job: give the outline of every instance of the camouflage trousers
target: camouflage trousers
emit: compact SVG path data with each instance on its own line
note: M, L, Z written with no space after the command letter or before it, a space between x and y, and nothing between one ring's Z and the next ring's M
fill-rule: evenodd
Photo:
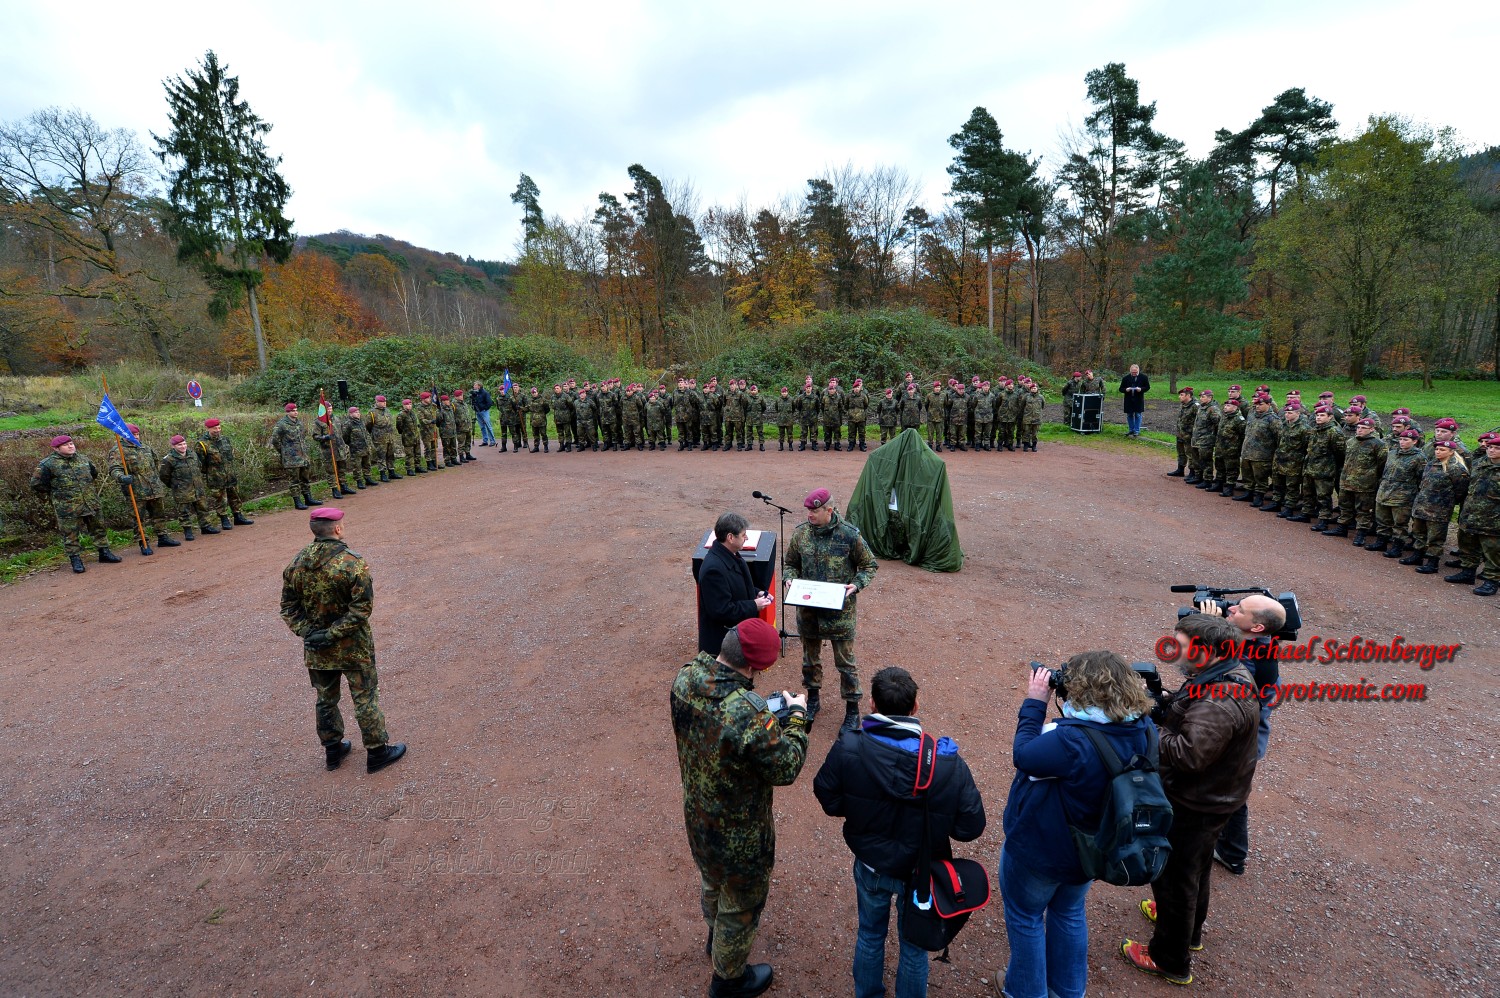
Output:
M101 515L94 513L64 514L59 511L56 515L59 531L62 536L65 553L71 556L82 555L82 548L80 542L80 536L87 533L96 548L108 547L106 530Z
M500 441L503 445L508 442L513 444L517 449L523 448L526 444L523 430L524 424L519 418L502 420L500 436Z
M1271 461L1242 460L1241 465L1243 484L1246 489L1253 494L1262 494L1270 490L1271 482Z
M466 454L472 449L473 434L472 423L458 431L457 438L459 451Z
M1272 502L1290 506L1294 506L1300 502L1301 495L1302 473L1298 470L1286 472L1273 472L1271 494Z
M1021 424L1021 440L1027 445L1035 447L1038 442L1039 423L1029 422Z
M325 462L329 465L329 479L331 488L350 493L354 491L353 483L356 477L355 473L347 456L338 460L336 470L332 460L325 448L324 455Z
M930 447L940 448L943 441L943 436L944 424L929 419L927 426L927 442Z
M441 467L437 462L438 442L439 433L435 427L422 429L420 438L423 449L423 456L429 465Z
M701 884L701 908L712 935L712 957L714 973L724 979L735 978L744 973L756 935L761 914L765 906L770 882L770 868L745 871L718 864L699 861Z
M976 421L975 427L976 441L977 445L986 448L992 446L993 430L993 423L989 421Z
M1459 556L1461 568L1478 568L1482 577L1500 583L1500 536L1492 535L1482 535L1469 531L1460 529L1458 536Z
M395 471L396 451L395 437L388 437L374 442L373 464L388 475Z
M373 454L369 451L356 454L351 454L348 460L349 470L349 476L357 482L361 482L370 478L373 464Z
M1412 535L1410 530L1411 514L1411 504L1392 505L1377 503L1375 510L1376 529L1379 536L1388 540L1400 541L1404 544L1412 542Z
M1302 504L1300 512L1304 515L1318 519L1328 523L1334 520L1333 498L1334 480L1330 477L1322 477L1304 474L1302 486Z
M880 436L880 441L882 444L887 442L894 438L899 431L894 425L889 426L882 424L879 426Z
M816 426L815 422L811 420L804 420L800 422L800 443L806 446L811 436L811 441L814 447L818 446L818 440Z
M1198 446L1191 449L1189 465L1195 476L1204 480L1212 480L1215 476L1215 470L1214 459L1215 451L1212 446Z
M965 425L961 422L950 422L947 426L945 443L950 448L954 448L959 445L964 443Z
M239 514L241 503L237 488L237 480L233 478L206 477L205 482L207 497L207 504L211 512L222 518Z
M752 439L764 444L766 436L764 423L757 419L746 424L746 443L748 447Z
M456 462L458 451L457 435L451 432L444 434L440 432L439 437L444 463L451 463Z
M1340 493L1340 525L1347 527L1353 525L1357 530L1368 532L1374 528L1375 491L1360 492L1344 491Z
M388 739L384 716L378 704L378 684L376 666L372 660L367 666L345 670L308 669L309 677L317 696L315 709L317 737L324 747L338 746L344 735L344 726L339 706L341 690L340 678L347 679L364 748L368 750L383 747Z
M547 425L545 415L539 419L533 417L530 422L530 434L533 448L539 448L544 444L548 442Z
M857 704L863 696L855 659L853 640L827 639L833 650L835 668L839 671L841 699ZM804 685L809 691L821 689L823 677L821 655L822 639L802 637L803 654L802 675Z
M402 444L407 474L412 475L416 473L416 468L422 466L422 460L419 437L402 437Z
M1409 531L1413 548L1430 557L1437 558L1442 556L1447 539L1451 512L1450 516L1431 520L1413 516L1410 521Z
M209 525L210 509L203 495L184 495L174 495L177 517L181 525L185 527L190 525L190 518L195 517L200 527Z
M686 417L675 417L674 421L677 431L678 440L680 445L685 445L692 442L693 434L693 428L696 424L690 419Z
M1176 439L1177 457L1179 466L1186 467L1189 463L1191 459L1191 448L1188 440L1180 437ZM1065 405L1064 412L1070 411Z
M1237 452L1232 454L1228 451L1216 448L1215 452L1216 480L1231 486L1239 484L1241 477L1241 465Z
M149 532L154 531L158 535L164 535L168 533L168 512L164 498L158 497L147 499L137 497L136 502L142 525Z
M721 426L717 418L700 416L698 438L705 448L722 443L722 437Z
M293 487L293 491L298 491L300 486L307 486L311 484L312 479L310 466L305 465L298 467L283 468Z
M592 421L576 420L574 424L574 430L575 450L597 449L598 443L596 426Z
M784 445L789 449L794 442L796 437L794 424L777 424L777 430L778 450Z
M848 439L851 446L862 445L866 443L867 420L863 419L854 419L847 422Z
M745 424L743 420L726 420L724 426L726 446L743 446L745 442Z

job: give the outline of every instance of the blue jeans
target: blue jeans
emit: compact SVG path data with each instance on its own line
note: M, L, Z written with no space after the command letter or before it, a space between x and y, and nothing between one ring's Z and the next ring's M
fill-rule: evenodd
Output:
M1134 434L1139 434L1141 430L1143 417L1143 413L1126 413L1128 432Z
M999 875L1010 954L1004 985L1005 994L1013 998L1083 998L1086 989L1088 940L1084 901L1091 883L1062 884L1034 874L1001 848Z
M490 410L478 411L477 415L481 430L482 438L482 442L492 444L497 442L492 428Z
M900 900L905 888L903 881L875 872L856 859L852 867L857 891L858 923L853 969L856 998L884 998L885 947L892 899L896 899L898 915L898 939L900 922ZM924 998L927 993L929 961L928 952L903 940L900 945L895 994L896 998Z

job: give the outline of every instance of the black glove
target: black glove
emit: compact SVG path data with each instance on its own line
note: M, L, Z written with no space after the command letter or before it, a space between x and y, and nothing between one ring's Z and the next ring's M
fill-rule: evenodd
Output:
M304 637L304 649L314 651L323 650L333 645L336 640L325 628L311 632Z
M125 474L118 477L117 481L123 486L128 486L134 483L134 475Z

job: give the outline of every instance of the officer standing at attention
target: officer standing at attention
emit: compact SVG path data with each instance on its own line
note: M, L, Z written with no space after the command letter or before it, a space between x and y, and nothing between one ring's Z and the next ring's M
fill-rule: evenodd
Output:
M121 439L124 464L118 455L112 457L109 469L111 475L124 492L128 490L134 495L143 526L149 523L155 528L157 547L175 547L181 544L170 536L167 525L168 513L165 502L165 488L158 475L159 458L151 447L144 441L140 427L134 424L126 425L139 441L135 445Z
M236 525L251 525L254 521L243 514L234 471L235 458L233 445L229 438L223 435L220 419L210 418L204 421L205 430L197 440L196 447L211 512L217 513L221 530L230 530Z
M753 689L754 673L770 668L781 653L777 630L757 617L743 621L725 635L717 657L702 651L679 671L671 692L671 708L682 782L684 817L692 855L700 873L702 912L710 930L706 950L713 963L709 998L744 998L761 994L770 987L774 969L768 964L747 964L767 896L775 857L775 829L772 809L773 787L792 785L805 763L808 738L805 698L785 694L791 714L783 725Z
M280 612L289 629L303 640L305 664L317 695L316 726L329 771L337 768L351 749L350 742L342 739L344 729L339 707L341 677L347 680L367 755L367 771L373 773L400 759L407 749L403 743L389 744L383 712L379 708L373 637L369 622L373 606L373 584L367 563L344 543L343 511L328 506L311 512L310 525L314 538L284 570Z
M81 557L80 532L87 532L95 544L100 563L117 563L122 560L111 551L92 484L98 477L98 471L89 458L77 454L76 444L70 435L60 435L49 441L55 453L43 459L30 479L30 488L39 495L50 499L72 570L80 574L86 570Z
M275 424L269 443L271 449L278 452L282 467L291 479L291 492L295 508L300 510L322 505L321 501L314 500L311 495L311 478L310 461L307 449L307 436L305 427L301 424L296 403L289 402L285 404L285 414Z

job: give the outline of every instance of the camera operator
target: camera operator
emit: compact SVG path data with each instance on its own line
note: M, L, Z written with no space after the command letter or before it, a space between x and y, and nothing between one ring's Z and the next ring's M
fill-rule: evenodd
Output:
M1241 638L1252 642L1256 650L1265 653L1253 655L1248 664L1258 691L1273 691L1261 696L1257 742L1257 761L1265 757L1270 731L1269 717L1277 705L1274 691L1279 684L1279 662L1273 654L1274 636L1286 624L1286 610L1279 601L1261 594L1251 594L1222 612L1216 603L1206 603L1200 606L1200 612L1223 616L1241 632ZM1231 816L1219 839L1212 858L1236 876L1243 875L1249 851L1248 802Z
M1160 761L1163 786L1174 810L1169 839L1172 852L1159 878L1152 884L1153 899L1141 902L1142 912L1157 925L1149 947L1127 938L1121 946L1122 955L1140 970L1182 985L1192 982L1190 951L1200 949L1202 929L1208 913L1213 848L1228 819L1247 800L1256 764L1258 705L1249 670L1233 654L1241 633L1225 619L1194 612L1176 621L1174 636L1181 653L1176 661L1188 680L1152 712L1160 732Z

